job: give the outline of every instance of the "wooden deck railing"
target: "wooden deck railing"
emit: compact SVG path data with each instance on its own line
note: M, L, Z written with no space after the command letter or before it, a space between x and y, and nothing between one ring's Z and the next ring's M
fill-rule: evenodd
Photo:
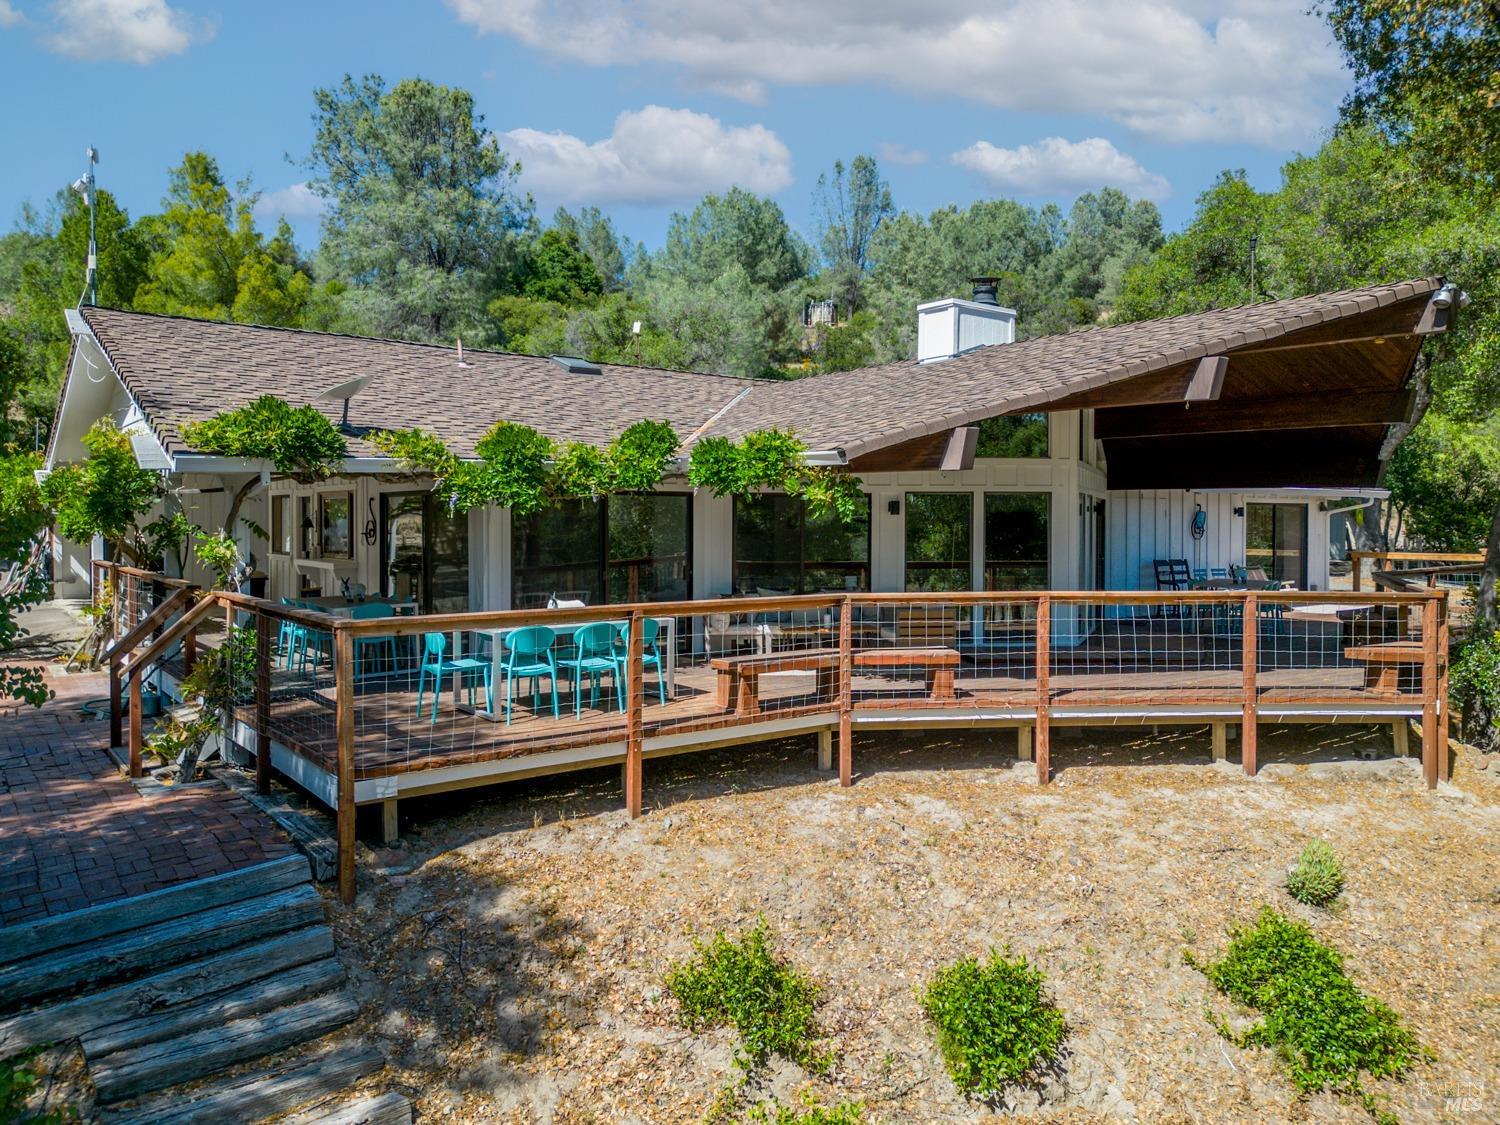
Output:
M1386 569L1393 572L1421 569L1442 564L1469 564L1472 570L1484 565L1485 557L1484 553L1455 552L1383 551L1350 550L1348 556L1351 566L1352 590L1362 591L1364 579L1363 574L1365 560L1371 561L1372 569L1378 572L1384 564L1390 564Z
M259 786L268 786L272 752L289 755L300 783L320 792L337 816L341 896L353 900L355 804L384 802L394 827L394 795L457 786L515 777L619 762L627 811L637 817L644 806L643 761L647 756L803 732L819 734L819 762L832 766L835 737L840 782L854 782L853 732L880 726L972 725L1016 728L1043 784L1051 778L1051 728L1128 721L1212 726L1214 757L1224 757L1229 731L1238 726L1243 770L1253 776L1258 764L1257 728L1260 721L1362 721L1391 725L1400 750L1411 719L1421 720L1423 771L1429 787L1446 777L1447 606L1441 593L1217 592L1022 592L835 594L359 619L331 617L237 594L204 593L187 632L207 602L222 608L233 627L254 630L254 667L237 696L236 739L256 754ZM480 637L540 624L570 635L577 627L602 621L625 639L609 655L622 675L623 707L608 672L572 692L569 672L559 665L558 717L552 717L552 683L513 685L514 703L506 708L504 677L494 683L494 703L478 682L472 709L456 680L481 678ZM476 658L468 673L444 673L433 700L415 666L432 633L446 638L446 655ZM668 651L665 627L651 643L648 622L671 619L677 651Z

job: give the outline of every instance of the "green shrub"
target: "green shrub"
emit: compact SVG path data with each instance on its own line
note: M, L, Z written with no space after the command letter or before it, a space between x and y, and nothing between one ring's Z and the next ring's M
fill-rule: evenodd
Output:
M31 1068L31 1062L45 1050L44 1046L34 1046L22 1052L0 1060L0 1122L33 1125L61 1125L78 1120L76 1112L66 1104L54 1108L31 1109L27 1106L38 1086L38 1078Z
M1055 1058L1066 1031L1065 1018L1044 993L1045 973L1029 964L1025 957L1010 958L1004 953L993 949L986 964L969 956L941 970L929 984L922 998L923 1008L936 1029L938 1044L953 1082L963 1091L989 1097L998 1094L1006 1085L1034 1079L1040 1068Z
M1488 750L1500 743L1500 633L1481 633L1463 646L1451 663L1449 686L1453 701L1463 715L1463 733L1466 740Z
M1360 1074L1389 1077L1401 1075L1426 1054L1390 1007L1364 994L1345 974L1341 954L1321 942L1305 927L1268 906L1263 908L1254 927L1233 927L1229 946L1220 960L1201 966L1190 955L1187 962L1202 971L1216 988L1234 1000L1261 1013L1261 1021L1235 1036L1222 1020L1216 1021L1222 1034L1241 1047L1262 1046L1274 1048L1287 1067L1293 1083L1302 1094L1326 1089L1359 1097L1373 1114L1373 1098L1361 1089Z
M800 1107L781 1104L755 1106L746 1113L746 1120L757 1125L863 1125L864 1119L862 1102L841 1102L831 1106L822 1105L808 1092L804 1091Z
M814 1011L818 991L810 979L771 950L769 928L763 918L736 943L720 931L708 942L694 941L695 955L670 969L664 984L680 1004L682 1021L690 1031L733 1025L741 1038L741 1049L736 1061L746 1071L765 1063L772 1054L782 1055L817 1073L827 1070L831 1059L817 1050Z
M1309 842L1301 852L1296 864L1288 874L1286 885L1289 894L1298 901L1308 905L1326 907L1342 894L1345 884L1345 876L1341 865L1331 846L1324 841L1315 839Z

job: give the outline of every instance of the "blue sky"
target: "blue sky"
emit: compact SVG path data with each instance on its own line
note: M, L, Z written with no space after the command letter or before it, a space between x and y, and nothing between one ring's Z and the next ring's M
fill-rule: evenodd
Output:
M86 145L101 149L100 180L136 215L157 208L169 167L195 147L212 152L231 181L252 175L267 221L285 209L306 246L317 240L315 201L298 187L308 174L285 158L304 155L311 138L311 91L348 73L423 78L471 89L488 124L516 156L544 217L558 204L599 203L629 237L657 245L670 212L734 183L774 196L799 230L811 231L815 181L837 158L877 152L899 207L921 211L998 195L1066 204L1081 191L1109 183L1158 200L1169 230L1190 218L1194 199L1223 167L1244 167L1259 186L1272 186L1286 157L1314 146L1333 119L1347 81L1324 26L1304 12L1307 0L1000 0L821 0L736 0L730 5L687 0L407 0L401 2L174 0L0 0L0 225L82 173Z

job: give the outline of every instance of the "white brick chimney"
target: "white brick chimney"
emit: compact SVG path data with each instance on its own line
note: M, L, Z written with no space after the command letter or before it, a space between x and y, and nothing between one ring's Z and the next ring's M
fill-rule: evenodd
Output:
M1015 342L1016 310L999 306L996 296L995 278L974 278L974 300L947 298L918 305L918 338L917 357L920 364L948 359L977 347Z

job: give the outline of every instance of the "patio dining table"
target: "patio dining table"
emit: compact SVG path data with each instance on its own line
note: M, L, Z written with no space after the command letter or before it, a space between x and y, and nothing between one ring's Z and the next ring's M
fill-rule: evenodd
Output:
M331 616L342 618L352 618L355 607L362 604L387 604L396 615L408 615L415 614L418 608L417 603L410 599L401 600L381 595L367 596L361 600L353 601L337 595L301 599L307 604Z
M514 630L508 628L458 629L453 632L453 651L455 655L463 653L462 640L466 631L477 639L484 638L490 642L491 673L496 699L503 699L502 678L505 652L502 638ZM668 699L675 697L675 677L677 653L675 618L669 616L655 617L659 627L657 649L661 657L662 670L666 677ZM591 622L561 622L547 624L557 635L554 648L571 648L573 631ZM471 713L493 721L504 721L504 710L492 711L476 706ZM618 629L626 625L626 618L603 622ZM460 676L454 675L455 697L458 692ZM469 707L459 704L460 709L468 711ZM469 654L472 655L477 645L472 647Z

